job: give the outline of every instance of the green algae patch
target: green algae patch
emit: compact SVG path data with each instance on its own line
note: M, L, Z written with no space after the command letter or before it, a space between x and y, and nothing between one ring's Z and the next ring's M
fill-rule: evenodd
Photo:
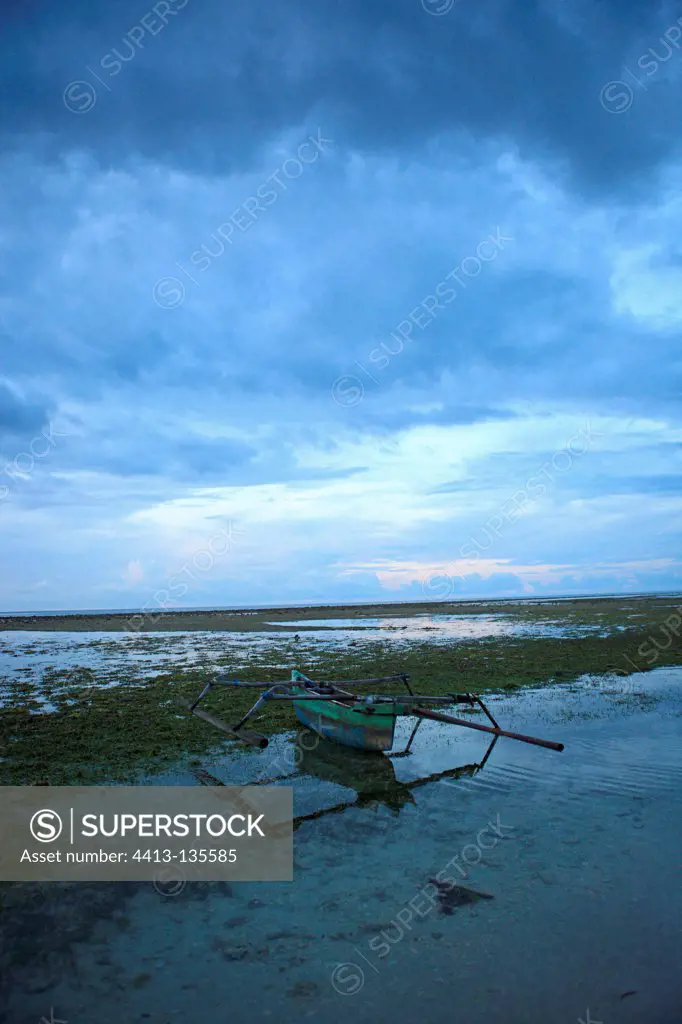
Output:
M190 684L156 681L97 689L97 683L87 690L62 699L52 713L32 713L28 708L14 707L0 714L0 745L4 758L0 766L2 784L23 784L78 785L127 780L146 770L160 768L185 753L206 750L206 726L193 716L182 712L176 699L197 691L203 680L197 679Z

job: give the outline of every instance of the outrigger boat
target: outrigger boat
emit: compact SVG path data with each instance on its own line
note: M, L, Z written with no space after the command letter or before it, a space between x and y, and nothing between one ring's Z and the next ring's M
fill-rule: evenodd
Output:
M438 697L413 694L407 674L363 680L347 680L324 683L313 681L299 671L293 670L289 681L274 684L270 682L247 682L221 674L208 682L195 701L187 707L190 712L237 739L262 749L268 746L268 738L244 728L247 722L270 701L287 701L292 702L298 721L322 737L352 748L368 751L388 751L393 747L396 719L401 716L409 716L456 725L558 751L564 750L563 744L503 730L479 696L472 693L455 693ZM261 688L263 692L250 709L236 724L230 725L197 706L214 686L245 688ZM461 703L474 711L477 707L486 715L490 724L471 721L435 710L430 705L448 706ZM404 684L408 694L378 694L360 695L348 690L348 686L361 687L398 681Z

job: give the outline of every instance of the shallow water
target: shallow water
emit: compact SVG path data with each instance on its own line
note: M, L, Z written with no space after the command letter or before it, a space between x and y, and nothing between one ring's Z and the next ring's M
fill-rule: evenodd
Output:
M295 834L296 867L294 883L240 883L231 887L187 883L176 896L162 896L151 886L52 887L50 907L36 917L14 911L3 921L32 942L35 961L14 974L8 997L7 1024L33 1024L50 1013L69 1022L183 1022L276 1020L284 1022L352 1020L356 1024L409 1021L527 1024L584 1022L668 1024L682 1020L682 886L682 669L664 669L600 685L596 680L490 699L494 714L505 727L565 742L562 754L499 739L482 768L476 770L490 748L483 735L430 722L421 725L409 756L362 763L320 745L296 767L291 737L281 737L264 753L234 753L227 747L202 761L203 781L239 782L277 777L294 786L296 816L303 817ZM451 864L446 873L465 887L494 896L444 913L440 903L430 902L428 880ZM192 783L192 768L179 765L175 771L140 782ZM396 748L407 743L411 722L402 721Z
M502 613L472 615L458 614L428 614L409 616L396 616L292 620L269 624L304 629L304 636L309 636L311 632L317 637L324 637L326 630L334 630L337 637L357 639L357 633L384 631L391 632L391 640L399 639L438 642L520 636L583 636L593 633L603 632L603 627L597 624L585 624L569 625L563 620L543 620L533 619L525 621L510 617ZM394 634L397 630L401 633L397 639Z
M187 665L215 659L225 652L227 642L230 649L241 646L250 649L273 637L269 633L167 632L137 634L125 632L80 632L0 631L0 674L11 674L20 670L36 672L51 668L59 670L81 667L111 674L129 672L131 666L140 674L151 675L166 671L178 662Z
M88 672L96 674L98 686L115 686L133 679L146 679L199 665L211 666L233 657L236 664L243 664L256 654L273 645L273 633L157 632L137 635L125 632L82 632L0 631L0 708L7 698L7 681L22 680L31 685L33 698L47 711L53 707L43 693L45 683L58 692L62 681L66 690L79 682L81 687L89 683L85 676L80 680L59 676L63 673Z
M83 669L97 673L98 681L114 685L131 677L146 678L203 663L208 665L232 659L236 665L242 665L256 653L280 650L283 642L294 645L292 653L312 665L320 654L350 644L358 647L385 639L398 649L401 643L421 642L434 644L501 637L554 636L583 636L603 630L601 626L584 624L568 625L563 621L523 621L501 615L433 615L352 619L309 620L272 624L286 628L276 632L169 631L137 634L128 632L82 632L0 631L0 679L26 679L36 684L46 672L62 672Z

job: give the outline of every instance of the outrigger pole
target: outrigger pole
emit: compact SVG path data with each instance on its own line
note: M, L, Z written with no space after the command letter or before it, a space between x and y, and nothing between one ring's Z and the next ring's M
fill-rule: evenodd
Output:
M497 726L493 727L469 721L429 709L416 707L413 712L419 719L428 719L466 727L491 734L497 737L506 737L560 752L564 750L564 745L557 742L537 738L504 730Z
M261 734L247 730L238 730L240 725L249 717L255 708L250 711L244 719L236 726L232 726L206 711L197 707L199 703L210 691L216 685L227 685L232 686L249 684L241 684L236 680L223 678L219 676L208 682L197 698L193 703L183 702L189 712L229 735L259 749L265 749L269 744L268 738ZM256 684L269 686L270 684Z
M210 724L222 731L252 746L264 749L269 745L269 741L266 736L247 730L237 730L237 727L231 726L215 716L201 709L193 708L187 703L188 709L195 715Z

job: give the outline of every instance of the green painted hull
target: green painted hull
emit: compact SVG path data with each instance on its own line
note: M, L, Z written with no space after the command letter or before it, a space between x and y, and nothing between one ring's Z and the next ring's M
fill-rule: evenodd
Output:
M407 713L404 705L396 703L376 709L358 709L336 701L294 700L293 704L295 712L299 721L322 737L353 748L370 751L389 751L393 745L396 716ZM301 688L302 695L308 691Z

